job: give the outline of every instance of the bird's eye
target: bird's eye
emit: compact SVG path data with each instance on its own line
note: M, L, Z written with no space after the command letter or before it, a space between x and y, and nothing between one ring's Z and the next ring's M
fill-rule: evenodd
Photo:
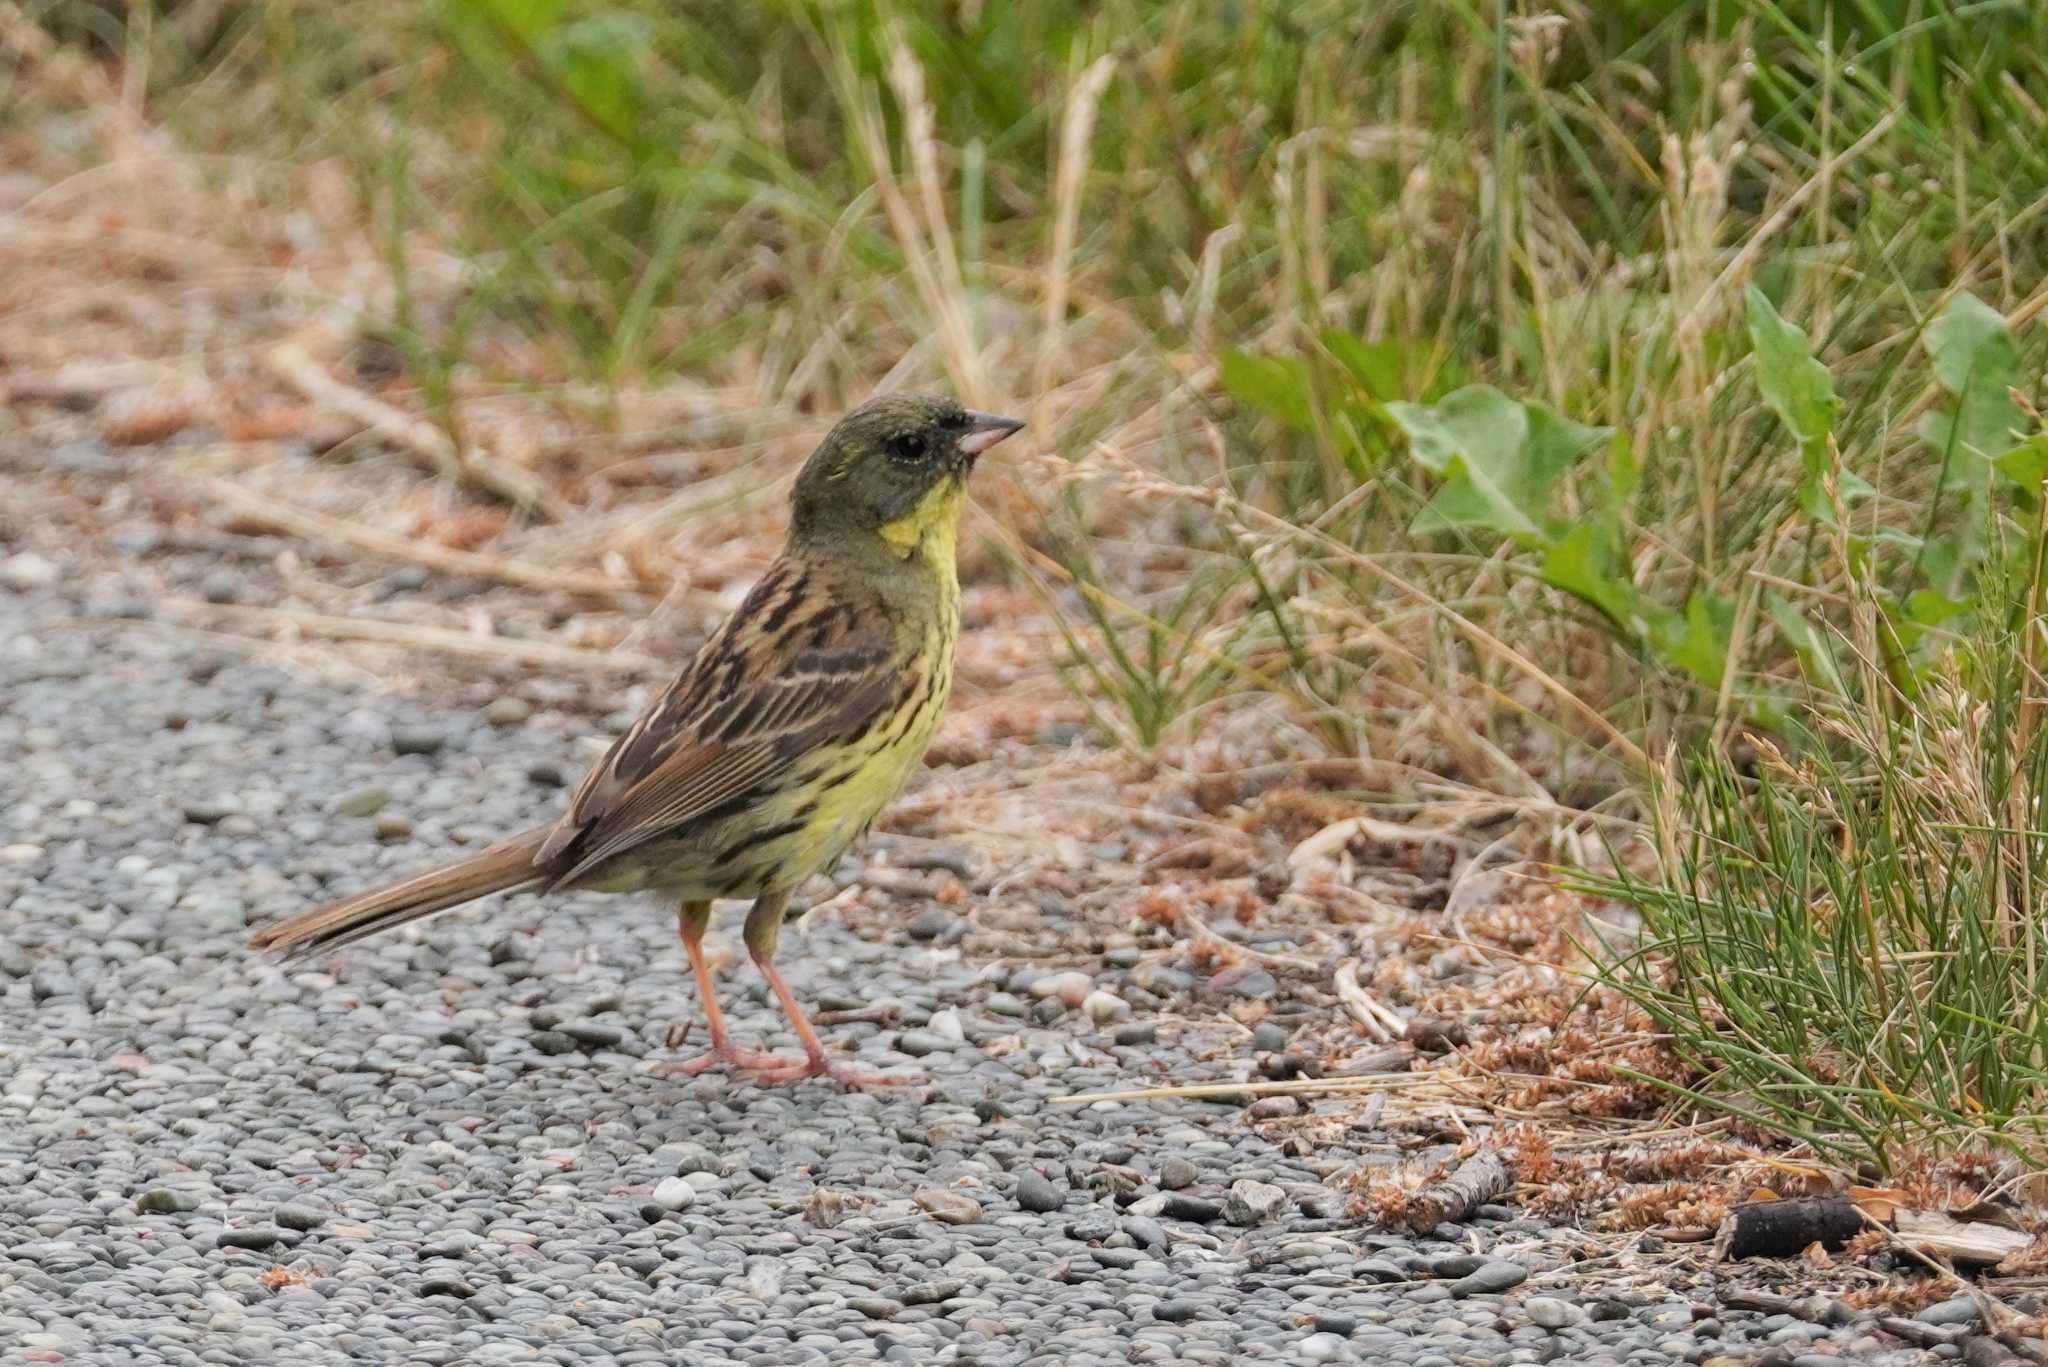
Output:
M915 461L924 457L928 449L928 442L924 435L915 432L900 434L889 439L887 446L890 453L895 458L906 461Z

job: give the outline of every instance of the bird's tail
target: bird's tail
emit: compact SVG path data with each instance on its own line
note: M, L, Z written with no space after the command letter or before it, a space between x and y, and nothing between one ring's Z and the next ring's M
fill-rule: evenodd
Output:
M326 906L256 932L249 941L254 948L284 950L292 957L338 948L391 928L460 905L490 893L544 882L544 875L533 862L548 831L544 827L512 837L472 857Z

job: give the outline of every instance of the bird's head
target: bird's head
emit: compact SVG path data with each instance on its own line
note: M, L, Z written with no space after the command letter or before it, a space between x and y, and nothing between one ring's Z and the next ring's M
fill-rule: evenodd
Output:
M792 531L797 537L873 538L906 557L932 532L950 533L963 505L966 480L980 454L1022 427L1022 422L969 410L948 397L890 395L875 398L840 419L799 473L793 494Z

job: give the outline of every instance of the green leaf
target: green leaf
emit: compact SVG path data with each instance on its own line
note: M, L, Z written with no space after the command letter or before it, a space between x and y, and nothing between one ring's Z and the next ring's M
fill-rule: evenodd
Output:
M1593 521L1577 525L1545 553L1541 574L1545 582L1584 601L1602 612L1630 640L1640 639L1645 629L1639 610L1639 600L1634 585L1620 574L1620 558L1611 538Z
M2037 492L2048 475L2048 433L2041 433L2009 450L1995 460L1996 467L2017 485L2031 492Z
M1415 343L1397 339L1368 342L1350 334L1335 330L1326 330L1319 336L1323 347L1362 389L1374 398L1384 400L1406 392L1406 374L1416 350Z
M1970 606L1968 602L1950 598L1934 590L1922 588L1909 595L1905 604L1905 619L1923 628L1937 627L1967 612Z
M1752 285L1748 291L1748 327L1755 354L1758 384L1764 398L1807 453L1822 453L1840 408L1828 369L1812 356L1804 330L1782 319L1762 291Z
M536 47L549 70L590 119L622 142L634 143L644 99L638 65L643 54L652 50L652 35L648 22L641 16L614 12L552 29Z
M2010 450L2024 421L2009 392L2018 380L2018 353L2002 316L1968 292L1957 295L1928 331L1927 341L1937 379L1956 401L1947 412L1927 414L1918 430L1922 438L1949 456L1944 471L1944 485L1975 482L1959 455L1987 462Z
M564 0L453 0L452 8L463 17L485 22L511 34L529 44L559 21L564 8Z
M1849 691L1836 654L1833 637L1814 625L1788 597L1774 590L1765 592L1763 599L1766 610L1798 657L1809 678L1838 697L1846 697Z
M1313 429L1312 408L1314 393L1307 364L1298 358L1255 355L1229 349L1221 355L1221 376L1226 391L1238 402L1276 418L1293 430L1307 433Z
M1734 606L1728 598L1696 590L1689 598L1684 616L1667 611L1652 622L1652 644L1666 661L1684 670L1708 688L1719 690L1728 664L1728 653L1733 634Z
M1539 404L1513 400L1489 386L1475 385L1457 391L1432 408L1403 402L1387 404L1387 413L1409 437L1411 454L1426 468L1441 476L1445 482L1410 525L1412 535L1460 528L1486 528L1547 547L1555 539L1545 527L1549 491L1556 478L1583 453L1611 435L1611 429L1589 427L1560 418Z

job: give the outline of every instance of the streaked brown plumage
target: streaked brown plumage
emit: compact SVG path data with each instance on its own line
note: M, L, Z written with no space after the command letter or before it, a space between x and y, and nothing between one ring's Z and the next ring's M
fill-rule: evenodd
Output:
M806 464L793 495L790 538L784 553L690 663L586 777L557 822L513 837L465 861L342 901L259 932L251 943L300 954L335 947L498 890L660 890L680 899L679 924L711 1025L712 1051L674 1068L691 1072L721 1061L768 1069L767 1077L852 1076L830 1062L772 961L789 895L862 834L923 754L948 696L958 618L954 533L973 459L1020 424L969 412L949 400L891 396L844 417ZM802 1063L738 1050L729 1040L700 945L713 898L752 897L745 940L805 1044Z

